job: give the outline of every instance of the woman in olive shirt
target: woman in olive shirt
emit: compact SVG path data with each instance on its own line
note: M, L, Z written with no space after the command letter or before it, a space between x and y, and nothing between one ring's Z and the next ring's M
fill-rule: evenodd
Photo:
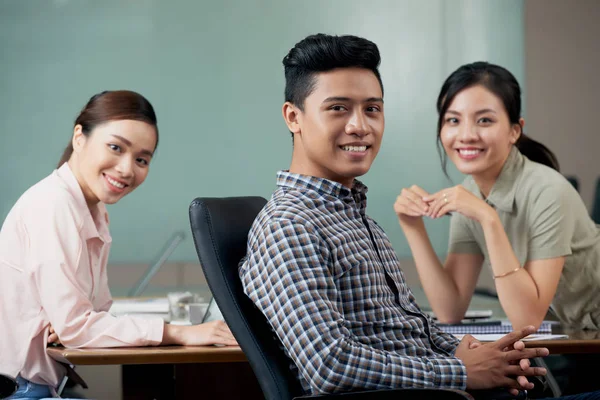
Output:
M480 271L484 265L492 270L500 303L515 330L528 325L540 326L550 306L564 324L579 328L600 329L600 238L598 228L591 219L578 193L558 171L558 162L550 150L523 134L524 121L521 117L521 95L519 86L513 75L503 67L483 62L477 62L460 67L446 79L438 99L438 143L444 170L447 156L466 177L463 184L443 189L432 195L418 186L403 189L394 206L401 225L412 251L423 287L433 310L441 322L456 322L462 319L471 300ZM448 256L442 265L435 255L421 217L439 218L452 213Z

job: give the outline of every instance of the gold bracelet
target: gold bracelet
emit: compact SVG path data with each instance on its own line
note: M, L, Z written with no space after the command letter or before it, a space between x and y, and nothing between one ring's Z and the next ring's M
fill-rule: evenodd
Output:
M505 277L519 271L522 267L520 266L516 268L515 269L505 273L498 275L494 275L493 278L495 279Z

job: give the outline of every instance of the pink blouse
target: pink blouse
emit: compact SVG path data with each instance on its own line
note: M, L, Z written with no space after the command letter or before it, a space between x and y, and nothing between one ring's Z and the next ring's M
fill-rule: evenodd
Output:
M107 263L111 239L108 228L108 216L104 204L100 203L90 212L78 182L66 162L60 168L25 192L10 211L0 231L0 372L14 377L19 374L28 381L57 387L65 373L64 367L45 354L50 324L54 328L64 346L69 348L159 345L162 339L164 320L126 316L117 318L108 313L112 301L107 281Z

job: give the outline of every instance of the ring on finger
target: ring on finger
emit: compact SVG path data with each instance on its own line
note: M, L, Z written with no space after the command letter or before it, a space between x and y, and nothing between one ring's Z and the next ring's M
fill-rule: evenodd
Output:
M448 194L444 193L443 198L444 198L444 202L447 203L448 203L448 200L447 195Z

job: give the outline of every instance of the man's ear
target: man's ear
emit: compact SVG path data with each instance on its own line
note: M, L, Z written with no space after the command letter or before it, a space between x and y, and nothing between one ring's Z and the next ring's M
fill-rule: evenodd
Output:
M290 102L285 102L282 108L282 114L285 122L289 130L294 134L301 134L301 125L300 121L301 117L301 112L295 105Z
M82 124L78 124L74 127L72 141L73 150L75 153L79 153L83 148L85 144L87 138L83 132Z

